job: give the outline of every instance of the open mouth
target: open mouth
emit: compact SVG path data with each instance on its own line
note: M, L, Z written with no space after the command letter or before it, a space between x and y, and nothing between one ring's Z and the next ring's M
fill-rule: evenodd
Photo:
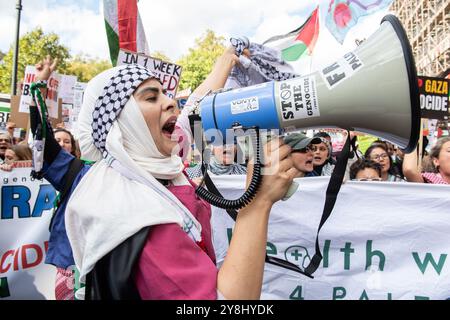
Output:
M308 165L312 165L313 164L313 160L312 159L310 160L306 160L305 164Z
M174 115L174 117L170 117L165 123L162 128L162 130L163 134L170 138L175 129L177 119Z

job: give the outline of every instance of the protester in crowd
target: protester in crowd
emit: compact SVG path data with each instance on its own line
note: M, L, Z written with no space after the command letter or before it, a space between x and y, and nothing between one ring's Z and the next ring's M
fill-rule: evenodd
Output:
M60 146L65 150L71 154L76 157L79 157L79 153L77 149L77 144L75 139L71 132L66 129L62 128L56 128L58 129L54 129L54 133L55 139Z
M325 131L321 131L316 133L315 132L314 137L316 137L323 138L327 140L331 147L332 143L332 139L330 135L326 132Z
M4 163L0 165L0 169L4 171L12 171L15 162L20 161L32 160L32 154L31 150L27 144L25 143L21 143L12 146L6 150L5 155L5 161Z
M429 155L434 169L433 172L420 172L417 163L417 152L416 150L408 154L405 154L403 164L403 172L407 181L412 182L440 184L450 184L450 137L444 137L439 139L438 139L430 151Z
M291 154L291 158L293 162L293 165L297 171L296 178L305 177L312 177L318 175L314 171L313 161L314 159L314 153L313 148L318 145L322 143L321 139L316 137L314 138L310 138L305 135L301 133L292 133L285 137L284 142L292 148Z
M4 162L5 158L5 153L7 149L11 147L12 143L12 139L10 135L9 134L5 132L6 133L0 133L0 164Z
M323 134L330 136L324 132L320 132L313 136L321 140L321 142L312 146L313 152L313 161L314 171L315 175L320 176L331 176L334 168L335 162L332 157L331 136L329 141Z
M403 179L404 179L403 169L403 165L404 153L400 148L394 145L393 148L393 153L391 156L393 164L394 169L397 174Z
M404 181L398 174L395 170L392 163L392 158L389 156L388 149L385 143L374 142L366 151L364 155L365 159L374 161L380 164L382 168L382 174L381 176L383 181L400 182Z
M138 65L128 65L109 69L96 76L88 83L78 121L79 140L83 158L98 161L92 166L84 164L71 187L73 191L60 206L54 220L48 250L50 262L63 269L75 263L82 279L87 276L87 297L117 299L214 299L222 297L229 299L256 299L260 296L266 249L268 217L273 204L284 196L295 174L289 154L290 148L278 139L267 145L268 166L275 174L264 176L258 194L248 206L240 210L227 256L219 271L216 267L209 220L211 213L209 205L195 196L194 189L183 173L182 159L172 152L179 149L178 140L174 135L178 111L175 101L165 96L160 82L152 72ZM50 132L47 137L44 156L46 164L44 176L58 191L63 188L65 177L74 158L57 144ZM237 58L232 47L219 58L211 73L194 93L199 96L222 87ZM36 66L38 80L47 80L55 66L48 57L44 62ZM38 114L32 105L29 110L33 120Z
M5 162L6 164L10 164L15 161L18 160L18 157L15 152L12 148L14 147L12 145L12 147L7 149L5 152Z
M369 160L359 159L353 163L350 168L350 179L358 181L381 181L382 172L382 168L380 164L376 162Z
M221 145L215 146L211 146L212 150L212 156L209 163L208 167L208 171L213 175L243 175L247 173L247 170L245 166L236 162L237 150L236 144L230 144L225 146ZM202 180L203 174L201 170L201 162L195 166L187 169L186 168L186 172L191 179L197 184Z

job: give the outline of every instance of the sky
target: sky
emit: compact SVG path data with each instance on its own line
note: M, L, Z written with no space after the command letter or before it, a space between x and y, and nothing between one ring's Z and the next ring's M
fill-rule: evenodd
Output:
M321 31L310 67L314 69L319 66L332 62L347 52L356 48L355 39L364 39L376 31L383 16L387 13L387 9L361 19L357 26L349 32L343 45L339 44L328 31L323 23L329 0L226 0L166 0L162 1L148 0L140 0L138 5L151 52L161 51L174 61L188 53L188 49L195 45L195 39L204 35L207 29L213 30L217 35L228 39L232 36L246 35L251 41L260 43L272 36L289 32L300 26L317 6L320 5ZM108 49L103 16L102 1L90 0L22 0L23 9L20 30L21 35L41 25L45 33L54 32L60 36L61 43L68 47L72 55L83 54L102 59L109 59ZM16 24L16 0L0 0L0 51L7 52L14 41Z

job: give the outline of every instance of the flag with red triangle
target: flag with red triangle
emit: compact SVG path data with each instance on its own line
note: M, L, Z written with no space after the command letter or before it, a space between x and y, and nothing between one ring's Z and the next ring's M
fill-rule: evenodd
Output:
M149 55L149 51L142 22L138 11L137 0L103 0L103 4L105 24L109 47L111 61L114 66L117 64L117 59L120 49L124 49L139 53L143 53Z
M311 14L303 25L296 29L286 34L282 35L274 36L265 41L263 44L264 45L281 50L282 58L285 60L290 62L299 60L302 56L311 56L319 35L319 7L317 7Z

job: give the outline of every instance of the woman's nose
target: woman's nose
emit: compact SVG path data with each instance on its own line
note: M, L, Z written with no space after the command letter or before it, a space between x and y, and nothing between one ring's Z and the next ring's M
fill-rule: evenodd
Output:
M165 99L165 101L163 103L163 111L176 111L177 107L177 102L173 99L166 96Z

